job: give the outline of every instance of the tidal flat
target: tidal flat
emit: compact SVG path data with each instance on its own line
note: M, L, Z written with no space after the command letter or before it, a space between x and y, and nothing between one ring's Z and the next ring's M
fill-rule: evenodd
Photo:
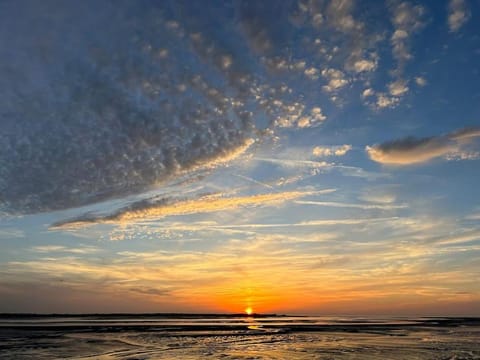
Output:
M417 359L480 359L480 318L378 318L374 319L355 317L262 316L220 315L175 315L152 314L147 315L25 316L0 316L0 359L73 359L82 360L91 359L110 360L187 359Z

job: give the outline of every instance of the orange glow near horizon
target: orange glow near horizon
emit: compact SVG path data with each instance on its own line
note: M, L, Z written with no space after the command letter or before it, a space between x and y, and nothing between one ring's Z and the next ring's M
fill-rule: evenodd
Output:
M252 307L248 306L250 307L248 307L245 309L245 313L250 316L251 315L253 314L253 310Z

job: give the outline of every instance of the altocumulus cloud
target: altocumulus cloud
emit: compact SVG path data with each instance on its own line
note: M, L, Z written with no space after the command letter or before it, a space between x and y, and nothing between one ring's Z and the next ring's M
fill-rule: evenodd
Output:
M472 144L480 135L480 128L466 128L442 136L422 138L409 137L380 144L366 147L366 151L371 159L380 163L394 165L406 165L426 162L435 158L443 157L448 160L463 159L475 159L479 157L479 153L469 148Z
M448 15L448 25L451 32L456 32L470 19L471 15L468 6L467 2L464 0L450 0L448 7L449 14Z
M204 3L184 0L168 2L118 0L114 2L9 0L0 2L0 57L2 61L0 68L0 212L18 214L66 209L143 192L178 175L233 159L264 134L272 134L280 128L308 128L320 126L328 119L324 104L318 102L322 91L329 93L332 101L341 103L342 92L356 91L355 82L365 82L364 98L377 99L378 108L396 105L408 90L408 79L404 79L403 66L410 58L410 34L422 28L422 8L403 5L393 10L396 35L392 43L394 57L397 62L391 93L379 93L370 88L368 79L380 68L379 42L384 30L367 27L368 18L354 1L296 2L254 2L240 1ZM301 74L309 78L308 84L290 81ZM333 35L337 42L330 44L320 40Z
M36 2L19 3L8 1L1 4L0 21L5 27L0 35L2 66L0 70L0 101L2 129L0 136L0 210L13 213L30 213L74 207L142 191L176 174L230 158L252 143L255 131L250 115L241 105L246 101L240 82L245 80L235 67L227 50L217 46L214 53L204 54L199 39L165 16L168 9L159 9L153 3L146 7L139 3L121 2L110 3ZM218 71L209 77L202 75Z
M206 7L202 4L188 1L164 2L96 2L88 0L80 2L27 1L5 1L0 3L0 22L4 28L0 34L0 110L1 125L0 145L0 212L18 214L57 210L81 206L141 192L181 174L229 160L239 155L261 135L276 127L314 127L326 119L318 105L305 103L296 91L282 85L280 72L264 72L262 57L267 60L288 58L287 49L292 40L273 19L279 14L286 18L286 6L274 6L275 13L251 3L216 4ZM252 119L264 117L260 126ZM290 26L289 31L299 31L296 27Z

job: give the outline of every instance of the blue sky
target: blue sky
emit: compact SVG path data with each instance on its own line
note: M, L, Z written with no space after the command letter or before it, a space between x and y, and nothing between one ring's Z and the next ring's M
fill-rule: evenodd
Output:
M255 311L326 314L477 314L480 307L480 198L478 191L480 148L480 46L478 1L291 1L282 1L68 2L4 1L0 6L0 146L0 312L237 312L251 306Z

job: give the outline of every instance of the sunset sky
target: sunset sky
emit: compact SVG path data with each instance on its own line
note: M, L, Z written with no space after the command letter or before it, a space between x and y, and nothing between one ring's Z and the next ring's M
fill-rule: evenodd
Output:
M0 5L0 312L242 312L249 307L256 312L301 314L480 315L480 2L471 0L423 1L286 0L246 1L63 1L1 1Z

